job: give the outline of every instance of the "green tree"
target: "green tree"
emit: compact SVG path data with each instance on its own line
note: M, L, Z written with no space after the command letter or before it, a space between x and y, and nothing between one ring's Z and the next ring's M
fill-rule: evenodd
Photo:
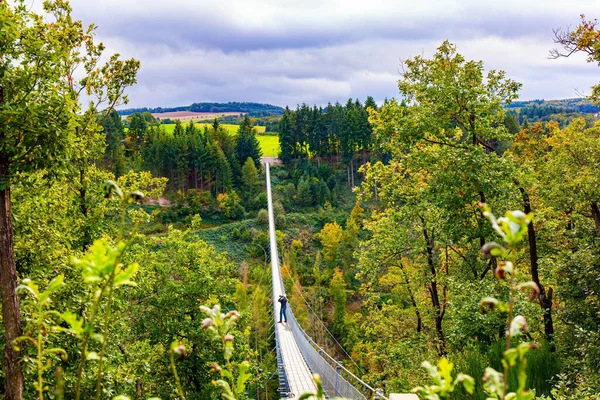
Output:
M256 131L253 127L249 117L246 115L239 127L235 151L239 164L244 164L249 157L254 161L256 168L260 168L260 159L262 155L262 151L260 145L260 143L256 137Z
M242 178L243 184L251 197L255 193L262 182L259 180L258 171L252 158L248 157L242 168Z
M124 127L120 116L114 109L101 123L105 137L104 168L114 173L116 177L123 175L126 172L125 167L124 150L121 142L125 139Z
M495 267L494 260L481 257L479 250L491 232L477 206L478 202L517 204L513 182L515 166L509 159L501 158L495 149L499 141L511 139L504 125L504 105L515 99L520 85L506 77L503 71L490 71L485 75L482 61L468 61L456 51L455 46L445 41L431 59L418 56L405 62L403 77L399 82L400 94L412 105L408 107L389 100L379 112L371 112L378 142L392 155L392 160L387 166L380 163L366 167L367 177L362 191L366 197L372 196L376 187L383 210L373 215L373 223L387 221L376 229L383 235L375 245L385 254L408 257L411 264L420 265L426 278L422 283L426 285L431 304L439 354L446 354L446 336L443 322L445 317L449 291L448 280L442 272L452 270L459 276L475 281L483 280ZM407 231L391 244L385 237L394 234L390 230L399 225Z
M597 19L593 20L586 20L585 15L581 15L581 22L574 30L569 29L565 30L559 29L555 30L555 42L563 47L565 52L555 49L550 52L551 57L555 58L564 57L568 57L577 52L582 52L587 54L587 62L600 62L600 23ZM589 98L597 103L600 103L600 84L592 86L592 92Z
M294 143L292 135L292 129L291 112L287 106L279 124L279 140L281 152L279 157L285 165L290 165L293 157L293 151Z
M342 270L335 268L333 276L330 282L330 293L333 299L334 305L333 322L334 332L340 337L344 337L345 333L346 303L347 299L346 290L346 283L344 280Z
M312 206L315 201L313 193L310 183L308 179L303 179L298 182L297 189L297 193L296 197L299 204L303 206Z
M3 319L5 331L5 397L10 400L22 398L23 380L18 350L13 349L12 343L21 333L21 321L18 298L16 294L17 279L13 248L13 230L11 220L11 186L17 173L48 169L57 171L67 167L78 131L87 128L79 124L96 117L89 111L87 118L77 118L81 111L78 96L84 90L99 101L108 100L109 109L120 102L124 87L134 83L139 63L133 60L122 61L116 56L110 57L106 65L97 66L105 46L93 43L94 27L84 28L81 22L72 20L69 3L61 1L44 2L44 15L37 14L21 0L13 7L3 1L0 5L0 15L2 38L0 46L1 59L0 64L0 183L0 285L2 289ZM83 65L83 78L78 82L73 74L77 65Z
M342 245L343 241L343 230L341 226L335 222L325 224L323 228L315 237L320 241L323 248L322 253L327 266L330 268L340 267Z

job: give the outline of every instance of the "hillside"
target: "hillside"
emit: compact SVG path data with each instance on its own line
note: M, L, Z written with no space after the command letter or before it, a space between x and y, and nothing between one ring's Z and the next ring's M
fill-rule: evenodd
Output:
M133 108L118 110L119 115L130 115L138 112L163 113L181 112L184 111L200 113L246 113L252 116L283 115L284 108L275 105L247 102L232 102L224 103L202 102L200 103L194 103L188 106L173 107L139 108Z

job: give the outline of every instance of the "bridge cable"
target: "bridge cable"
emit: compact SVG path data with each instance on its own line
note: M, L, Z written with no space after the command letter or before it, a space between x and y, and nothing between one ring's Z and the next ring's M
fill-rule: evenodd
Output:
M361 374L364 374L364 372L348 353L335 337L329 330L323 321L319 317L318 315L310 305L307 300L302 293L302 288L298 286L295 280L294 284L298 290L298 292L306 305L314 315L317 320L322 325L325 330L334 341L353 364L357 367Z

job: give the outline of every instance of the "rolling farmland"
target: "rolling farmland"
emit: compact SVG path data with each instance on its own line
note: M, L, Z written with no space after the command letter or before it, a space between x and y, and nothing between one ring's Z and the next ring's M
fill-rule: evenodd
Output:
M229 116L239 116L247 113L241 112L203 112L181 111L173 111L175 112L152 113L152 116L160 120L168 119L175 120L179 120L183 122L195 121L203 121L212 120L215 118Z

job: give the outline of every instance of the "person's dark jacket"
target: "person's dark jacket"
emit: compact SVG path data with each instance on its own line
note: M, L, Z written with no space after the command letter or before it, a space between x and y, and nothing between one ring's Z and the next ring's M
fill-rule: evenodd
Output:
M288 301L286 297L280 297L278 300L278 302L282 303L281 304L282 309L287 307L287 303Z

